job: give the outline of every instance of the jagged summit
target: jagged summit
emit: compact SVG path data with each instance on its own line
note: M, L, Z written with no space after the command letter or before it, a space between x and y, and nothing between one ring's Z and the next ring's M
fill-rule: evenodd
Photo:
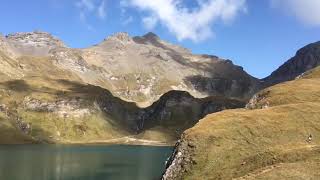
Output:
M9 49L17 55L21 55L42 56L48 56L50 51L51 50L56 48L67 47L62 41L49 33L45 32L37 31L33 31L35 32L24 32L14 33L6 35L7 36L2 40L7 42L3 44L7 44L7 49Z
M146 33L148 34L143 35L143 38L150 40L159 40L160 39L159 36L158 37L155 33L151 32Z
M132 41L132 39L127 32L118 32L120 33L116 33L110 36L103 40L105 41L112 40L124 42L128 42Z
M63 42L61 40L47 32L37 31L33 31L35 32L22 32L9 34L5 36L7 40L15 41L21 43L28 44L32 45L33 43L39 45L52 45L61 46L65 46Z
M137 36L133 37L133 39L136 43L143 44L147 44L154 45L158 47L160 47L161 43L160 41L161 41L160 37L156 35L156 34L152 32L150 32L146 33L147 34L141 36Z

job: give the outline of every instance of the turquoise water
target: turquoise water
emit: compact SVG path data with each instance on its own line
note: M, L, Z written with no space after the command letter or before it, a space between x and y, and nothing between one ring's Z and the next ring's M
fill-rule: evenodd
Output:
M173 149L172 147L129 146L125 145L112 145L108 146L96 145L85 146L73 145L0 145L0 180L153 180L160 179L165 167L165 162L170 155Z

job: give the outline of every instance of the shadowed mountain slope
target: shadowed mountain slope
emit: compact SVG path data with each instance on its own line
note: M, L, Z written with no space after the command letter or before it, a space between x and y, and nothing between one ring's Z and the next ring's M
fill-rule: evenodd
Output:
M162 96L159 100L149 107L145 108L141 108L132 102L127 102L113 96L109 91L97 86L82 84L77 82L64 79L54 79L39 77L29 77L22 80L17 80L5 81L0 83L1 91L1 106L0 110L1 126L0 124L1 134L0 143L41 142L63 143L82 142L100 142L127 137L149 140L164 143L173 143L185 129L192 127L198 120L207 114L228 108L237 108L245 106L241 101L227 99L223 97L214 97L199 99L195 98L186 92L178 91L169 92Z
M263 86L266 87L279 83L286 81L292 80L303 73L320 65L320 42L316 42L308 45L304 47L297 51L296 55L290 59L281 66L276 70L269 76L263 79Z

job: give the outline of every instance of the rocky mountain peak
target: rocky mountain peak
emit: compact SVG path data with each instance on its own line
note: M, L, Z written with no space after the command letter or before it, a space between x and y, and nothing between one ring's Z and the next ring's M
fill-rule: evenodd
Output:
M301 55L299 56L305 55L309 53L317 54L318 53L319 55L320 51L320 41L317 42L309 44L297 51L296 56L297 56Z
M65 47L64 43L60 40L49 33L45 32L37 31L33 31L35 32L22 32L10 34L6 35L6 39L13 41L22 45L34 45L39 47L40 46L54 46Z
M142 36L136 36L132 38L135 43L139 44L150 45L157 48L160 48L166 51L174 51L180 54L189 54L191 53L189 50L178 45L175 45L161 39L159 36L152 32L148 32L148 33Z
M2 47L8 50L5 51L9 51L13 52L17 56L27 55L36 56L48 56L50 51L57 48L61 48L61 47L65 48L66 46L61 40L55 37L49 33L45 32L37 31L33 31L35 32L22 32L10 34L6 35L4 39L3 40L3 44L7 44L6 47Z
M297 51L296 55L290 59L281 66L276 70L269 76L263 79L265 86L269 86L286 81L292 80L303 73L320 65L320 41L318 42L312 43L304 47Z
M156 34L152 32L149 32L142 37L145 38L147 40L159 40L160 39Z
M29 33L19 33L8 35L5 39L6 46L4 53L10 52L10 57L32 56L41 57L49 57L58 69L63 69L77 75L82 81L108 89L116 96L128 101L135 102L144 107L153 103L162 95L171 90L176 90L187 91L195 97L200 98L211 96L223 96L241 99L246 99L250 97L257 85L258 81L233 64L229 61L224 61L216 56L204 55L197 55L178 45L172 44L161 39L155 34L150 32L142 36L130 37L128 33L122 32L114 34L95 46L81 49L65 48L61 48L54 44L54 37L48 33L40 32L33 32Z
M131 42L132 40L132 39L127 32L121 32L117 33L106 38L104 41L112 40L116 41L125 42L123 43Z

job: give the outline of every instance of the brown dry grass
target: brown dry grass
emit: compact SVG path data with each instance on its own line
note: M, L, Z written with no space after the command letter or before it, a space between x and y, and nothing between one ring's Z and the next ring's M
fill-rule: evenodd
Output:
M194 127L185 132L182 139L182 143L187 144L193 144L192 147L188 147L193 153L192 158L196 163L183 168L188 172L180 172L180 178L185 179L232 179L236 178L243 179L320 179L320 97L320 67L310 72L306 73L305 77L271 87L263 91L265 98L258 102L264 104L268 101L271 107L263 109L246 110L246 109L229 110L212 114L203 119ZM307 140L311 133L312 139L309 143Z

